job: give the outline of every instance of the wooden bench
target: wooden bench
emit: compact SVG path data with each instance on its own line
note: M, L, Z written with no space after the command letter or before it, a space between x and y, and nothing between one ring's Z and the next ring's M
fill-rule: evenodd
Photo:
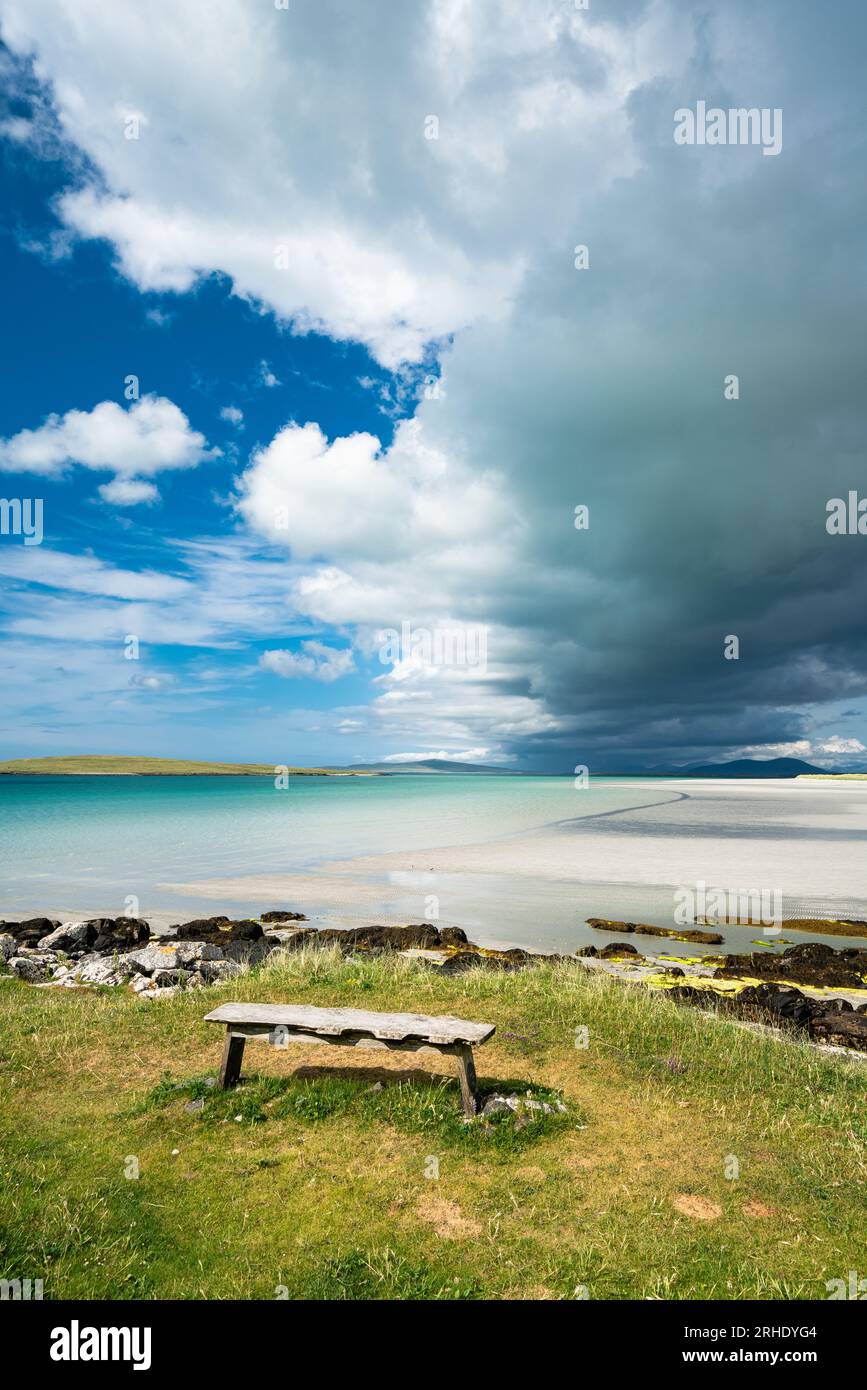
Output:
M495 1025L471 1022L448 1016L434 1017L411 1014L390 1014L351 1009L265 1004L227 1003L208 1014L205 1020L227 1025L219 1083L224 1089L235 1085L239 1079L245 1044L247 1038L266 1037L275 1045L282 1047L292 1042L306 1045L321 1044L409 1051L428 1049L455 1056L457 1060L464 1112L470 1117L478 1111L478 1096L472 1047L486 1042L495 1032Z

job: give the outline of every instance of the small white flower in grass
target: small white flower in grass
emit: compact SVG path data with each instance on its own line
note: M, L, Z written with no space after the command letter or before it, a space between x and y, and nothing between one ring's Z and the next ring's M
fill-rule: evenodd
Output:
M177 1149L173 1149L171 1152L171 1156L179 1156L180 1151Z

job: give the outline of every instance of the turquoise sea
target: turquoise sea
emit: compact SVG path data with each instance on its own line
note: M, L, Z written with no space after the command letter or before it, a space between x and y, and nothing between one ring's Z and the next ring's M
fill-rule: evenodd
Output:
M624 917L672 925L672 886L700 878L728 886L758 883L786 891L786 915L867 916L867 786L687 782L593 778L588 789L576 789L573 778L466 775L400 775L391 777L302 777L277 790L271 777L0 777L0 918L77 913L119 915L134 897L140 915L182 920L206 912L257 913L267 907L286 907L341 920L422 919L429 894L438 895L442 920L465 926L477 940L513 942L549 949L573 949L578 942L600 938L582 925L586 916ZM353 861L362 857L357 900L343 867L343 899L325 891L331 861Z

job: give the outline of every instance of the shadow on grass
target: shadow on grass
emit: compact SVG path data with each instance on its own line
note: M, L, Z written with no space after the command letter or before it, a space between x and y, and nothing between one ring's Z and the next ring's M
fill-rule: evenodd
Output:
M306 1126L346 1117L367 1128L385 1122L404 1132L435 1136L442 1142L469 1148L491 1148L518 1153L534 1142L576 1122L580 1115L531 1109L501 1113L467 1122L463 1116L457 1079L414 1070L396 1071L377 1068L325 1069L306 1066L287 1078L251 1072L231 1091L218 1090L212 1076L175 1081L169 1073L127 1113L139 1117L190 1101L203 1102L189 1117L207 1128L230 1122L252 1125L289 1121ZM559 1103L560 1094L520 1078L478 1083L482 1103L493 1093L515 1094L551 1105Z

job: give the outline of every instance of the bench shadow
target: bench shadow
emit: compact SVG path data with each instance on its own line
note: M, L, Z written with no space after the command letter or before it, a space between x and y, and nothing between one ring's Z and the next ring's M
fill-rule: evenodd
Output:
M456 1075L453 1071L433 1072L417 1068L390 1069L376 1066L320 1065L302 1064L293 1070L288 1079L326 1079L331 1078L375 1084L390 1085L410 1083L431 1089L440 1087L445 1083L458 1089L459 1083ZM477 1089L482 1099L494 1094L547 1094L551 1088L523 1077L502 1077L492 1078L479 1075L477 1079Z
M448 1083L457 1084L456 1076L445 1072L435 1073L418 1068L392 1069L373 1066L336 1066L303 1064L297 1067L290 1074L291 1079L338 1079L371 1084L394 1085L408 1082L433 1089Z

